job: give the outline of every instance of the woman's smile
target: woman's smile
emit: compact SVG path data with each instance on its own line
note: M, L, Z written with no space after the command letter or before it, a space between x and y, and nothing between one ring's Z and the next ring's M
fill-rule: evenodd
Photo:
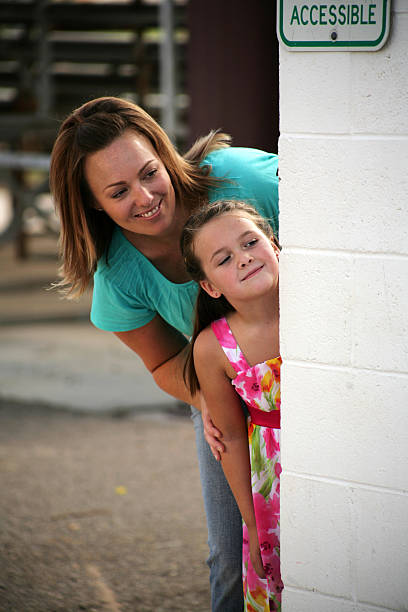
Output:
M146 219L150 219L153 217L158 216L156 215L160 212L161 206L161 202L158 202L160 203L154 206L154 207L147 211L142 213L136 214L135 217L141 217Z

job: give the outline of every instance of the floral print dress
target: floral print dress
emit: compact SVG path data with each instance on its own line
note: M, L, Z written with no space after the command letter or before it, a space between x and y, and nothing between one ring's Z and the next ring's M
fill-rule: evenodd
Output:
M252 489L259 541L266 579L259 578L250 562L248 530L244 522L243 526L243 583L246 612L268 612L281 610L281 593L283 589L280 572L280 475L281 471L280 456L280 374L281 358L277 357L251 367L246 360L234 337L226 319L222 318L212 323L212 328L224 352L237 374L232 383L238 393L246 403L250 416L248 420L248 433L250 453Z

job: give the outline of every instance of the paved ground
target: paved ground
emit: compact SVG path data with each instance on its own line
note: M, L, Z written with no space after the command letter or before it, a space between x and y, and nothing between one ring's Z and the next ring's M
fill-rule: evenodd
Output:
M0 247L0 482L0 608L1 612L102 611L140 612L209 610L206 532L192 426L186 408L156 389L139 360L111 335L97 331L87 321L90 299L88 294L79 304L69 304L43 289L56 277L55 239L32 239L29 244L30 257L26 263L16 262L10 245Z
M209 611L206 533L191 425L187 418L163 414L145 415L134 414L119 418L103 415L81 415L77 413L3 403L0 408L0 469L2 494L0 498L0 608L1 612L96 611L123 612L184 611Z
M0 397L20 401L37 402L58 407L90 411L106 411L152 409L179 409L177 402L159 389L146 371L140 359L110 333L97 330L89 321L91 298L88 292L78 303L62 299L56 290L50 290L51 283L57 278L56 238L33 238L28 242L29 258L20 262L14 257L12 245L0 246Z

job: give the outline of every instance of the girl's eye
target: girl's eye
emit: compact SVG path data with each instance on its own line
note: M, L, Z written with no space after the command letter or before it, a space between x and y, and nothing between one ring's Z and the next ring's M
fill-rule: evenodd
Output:
M226 263L230 258L229 254L228 256L224 257L219 263L218 265L220 266Z
M255 238L251 239L251 240L247 242L245 246L249 246L250 247L255 245L258 241L258 239L256 238Z

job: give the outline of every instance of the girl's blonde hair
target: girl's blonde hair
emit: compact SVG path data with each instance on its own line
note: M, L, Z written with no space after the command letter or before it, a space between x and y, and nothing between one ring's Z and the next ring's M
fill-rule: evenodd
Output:
M235 200L221 200L216 202L203 205L193 213L187 221L183 229L181 239L181 250L189 276L198 283L206 278L201 263L194 250L195 240L198 231L212 219L230 213L249 218L268 238L273 239L277 246L279 246L268 220L261 216L256 209L246 202ZM214 299L205 291L199 287L195 308L193 333L183 373L185 382L191 393L195 394L200 388L194 365L193 352L195 342L200 332L214 321L225 316L229 312L234 311L233 307L222 294L220 298Z
M210 167L199 165L211 151L230 146L230 136L214 131L196 142L184 157L178 153L165 132L153 118L139 106L123 99L112 97L103 97L87 102L75 110L62 123L51 154L50 175L50 187L61 226L60 239L60 248L62 259L61 274L62 280L56 284L68 298L81 295L92 279L98 260L103 254L107 254L114 227L114 223L107 214L95 210L93 196L85 178L84 163L87 155L103 149L128 130L132 130L148 139L166 168L175 191L176 202L192 209L207 199L208 189L221 181L209 176Z

